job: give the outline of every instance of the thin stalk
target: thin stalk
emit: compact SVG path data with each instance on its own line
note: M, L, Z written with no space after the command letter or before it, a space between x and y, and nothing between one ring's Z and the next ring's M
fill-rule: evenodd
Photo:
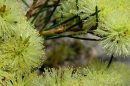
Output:
M68 38L71 38L83 40L96 41L101 41L101 39L97 39L87 38L77 37L73 36L75 37L71 36Z
M56 34L59 34L65 32L65 29L62 27L58 27L60 28L48 30L40 32L39 33L44 36L52 36Z
M112 63L114 57L113 54L112 54L108 64L107 67L108 69Z
M77 11L79 11L79 7L78 6L79 0L76 0L76 5ZM83 26L82 22L78 25L81 30ZM77 13L78 19L78 21L81 21L81 19L79 15Z
M45 30L48 30L56 27L62 25L66 23L79 17L78 15L74 15L74 16L64 21L54 25L47 29ZM73 25L68 28L69 29L76 26L83 23L82 22L82 21L80 18L80 21ZM87 20L90 16L93 16L96 14L96 12L92 14L88 17L84 18L83 20ZM97 11L97 14L99 12L101 11Z
M70 35L62 35L58 36L55 36L46 38L46 40L55 39L61 38L65 37L70 38L82 40L93 41L100 41L102 39L97 39L87 38L77 37Z
M45 30L51 29L64 24L78 17L77 15L74 16L64 21L54 25L47 29Z
M43 10L43 9L47 4L49 0L45 0L47 1L42 5L40 9L35 16L31 22L31 23L35 23L34 22L39 15Z
M94 13L89 16L88 16L75 24L66 29L67 30L71 30L69 29L73 28L78 25L82 23L83 20L87 20L88 19L92 16L96 15L96 12ZM98 12L100 12L99 9Z
M56 10L56 9L60 2L60 0L58 0L55 6L50 14L46 20L45 19L45 24L40 31L41 33L45 27L46 27L48 23L51 19L53 15Z
M48 8L56 6L55 4L50 4L52 5L47 5L44 7L48 7ZM44 5L38 5L40 6L36 6L35 8L39 8L43 6ZM59 4L58 6L60 6Z
M49 9L48 8L44 8L42 11L39 12L41 13L45 11ZM40 13L35 13L31 16L35 16Z
M30 7L28 3L24 0L21 1L29 8Z
M47 5L49 6L45 6L43 10L40 11L40 13L44 12L45 11L49 8L52 8L56 5ZM39 13L35 13L35 14L32 15L35 16Z
M98 27L98 21L99 23L98 14L98 7L96 5L96 27Z
M48 35L54 35L58 33L58 34L63 33L69 30L73 27L74 27L83 21L80 21L75 24L66 29L65 28L55 29L56 28L49 30L47 30L40 32L40 34L45 36ZM72 19L73 19L78 16L76 16L72 17L72 18L61 23L59 24L62 24L71 20ZM87 19L91 16L94 16L96 14L94 13L89 16L83 19Z

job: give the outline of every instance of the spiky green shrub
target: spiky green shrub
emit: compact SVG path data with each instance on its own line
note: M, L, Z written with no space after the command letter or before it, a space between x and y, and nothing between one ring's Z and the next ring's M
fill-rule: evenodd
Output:
M129 40L130 35L129 30L130 32L129 18L129 14L127 13L125 13L121 11L115 12L115 11L113 12L105 19L106 21L100 25L99 26L96 32L97 33L102 36L103 36L103 39L100 44L101 44L108 54L112 53L115 56L128 56L130 54L129 50L130 48L129 44L130 42L130 38ZM114 19L112 18L110 17L114 17ZM123 17L120 17L121 16Z
M107 54L112 54L116 57L117 56L122 56L124 57L129 55L130 54L129 49L130 46L129 45L130 41L129 36L129 32L130 28L129 23L130 22L129 19L130 18L129 15L128 11L130 10L129 7L130 9L129 2L126 0L116 0L109 3L109 0L104 0L103 3L99 3L101 4L100 8L102 12L99 13L99 26L97 30L96 31L97 34L101 36L103 40L100 42L101 46L105 49ZM107 4L108 3L110 4Z
M94 85L99 86L129 86L130 77L129 75L130 71L128 67L126 66L127 65L119 62L114 62L109 69L106 69L107 63L106 61L106 63L102 62L97 62L99 61L95 62L91 65L88 67L88 69L83 70L84 74L86 74L87 78L86 76L86 84L88 84L88 86L96 86Z
M25 18L25 16L23 16L25 11L21 8L21 4L17 3L17 1L15 0L0 0L0 17L3 18L4 21L9 23L13 25L14 24L22 22ZM15 7L16 5L17 7L18 8Z
M102 40L100 43L100 44L106 52L107 54L111 54L116 57L121 56L125 57L129 55L130 55L130 48L129 43L130 45L129 32L130 28L129 24L130 20L129 15L130 8L130 4L128 0L116 0L112 1L108 0L71 0L71 6L67 4L66 6L65 2L68 3L70 4L70 2L68 0L64 2L63 1L63 5L61 7L63 6L65 8L61 10L63 11L63 16L66 12L66 9L68 12L66 13L72 15L71 14L70 10L76 10L72 12L74 13L72 14L78 15L82 20L84 24L85 25L89 25L89 27L84 27L88 30L85 31L88 31L93 32L93 28L92 30L90 28L93 26L97 25L97 28L94 28L95 32L96 35L100 36ZM96 13L96 15L94 16L90 16L94 13ZM87 17L88 17L87 20L85 20L83 19ZM78 8L77 10L75 9ZM77 1L77 3L75 2ZM72 5L72 9L71 7Z
M121 63L117 62L116 62L113 64L112 65L109 69L106 68L107 64L107 62L105 63L101 61L97 61L95 62L93 63L95 64L90 65L86 68L76 68L78 69L72 68L61 68L57 70L58 69L49 69L49 70L47 69L43 74L42 83L41 81L42 86L129 86L130 76L129 77L130 71L126 65L126 64Z
M44 60L42 56L43 56L42 47L43 49L42 44L42 39L39 37L37 32L30 27L26 26L26 22L24 26L22 29L20 27L22 26L15 28L17 29L12 31L14 31L12 35L7 34L9 35L7 39L3 41L2 42L0 46L1 55L0 56L0 63L1 61L0 68L1 68L6 71L14 72L15 71L26 72L24 73L32 71L35 68L39 68L43 60ZM4 39L5 39L5 38L1 37Z
M0 0L0 73L1 80L0 81L0 86L26 86L24 85L29 86L25 84L29 82L27 81L30 80L34 79L32 72L38 69L41 65L45 58L43 48L43 41L39 34L36 30L34 30L32 25L27 21L25 16L24 15L24 11L20 6L21 4L16 1L18 0ZM31 86L33 85L29 85ZM16 6L18 7L15 7Z
M86 68L77 68L77 69L70 67L55 69L54 68L50 69L46 69L44 73L42 75L38 75L34 73L27 74L26 73L24 77L20 75L12 74L2 71L0 71L0 77L1 81L0 84L3 86L96 86L129 86L130 76L129 77L130 71L127 65L122 63L116 62L108 69L106 69L107 64L103 62L99 61L97 61L93 63L95 64L90 65Z

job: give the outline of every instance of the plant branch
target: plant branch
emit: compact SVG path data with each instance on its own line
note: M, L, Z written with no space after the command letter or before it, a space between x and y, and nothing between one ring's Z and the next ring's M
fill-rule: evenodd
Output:
M51 19L51 18L56 10L56 9L60 2L60 0L58 0L52 11L48 17L45 21L45 23L41 30L39 31L42 32L45 27L46 27L48 23Z
M55 28L50 30L39 32L41 35L45 36L49 36L61 33L63 33L70 30L72 28L76 26L81 23L83 22L81 21L80 21L75 24L66 29L62 27L57 28L59 29ZM72 18L65 21L59 24L62 24L71 20L79 16L75 16L73 17ZM86 19L90 18L90 17L95 15L97 13L95 13L91 14L89 17L83 18ZM99 12L99 11L98 10L98 12ZM56 26L55 25L55 27L56 27Z
M96 11L95 13L94 13L89 16L88 16L75 24L66 29L67 30L71 30L69 29L73 28L78 25L81 24L83 20L87 20L88 19L92 16L96 15ZM99 10L97 12L101 12Z
M57 35L59 36L47 37L46 40L55 39L66 37L70 38L83 40L92 41L101 41L101 39L86 38L78 37L70 35Z
M107 67L108 68L109 68L112 62L114 57L113 54L112 54L108 64Z
M29 8L30 7L28 3L24 0L21 1Z
M47 4L49 0L46 0L46 1L41 7L37 13L34 17L31 23L33 23L39 15L41 12L42 10L43 12L43 9Z
M78 17L77 15L74 16L64 21L54 25L47 29L45 30L51 29L64 24Z
M37 5L38 0L33 0L33 3L28 11L27 10L26 16L28 20L32 17L33 13L33 12L35 9L36 3ZM26 0L24 0L24 1L25 1Z
M79 39L83 40L96 41L101 41L101 39L96 39L88 38L84 38L80 37L70 36L69 38Z
M39 32L42 36L50 36L61 33L65 32L65 31L64 27L60 26L62 27L58 27L57 29L53 29L45 31Z

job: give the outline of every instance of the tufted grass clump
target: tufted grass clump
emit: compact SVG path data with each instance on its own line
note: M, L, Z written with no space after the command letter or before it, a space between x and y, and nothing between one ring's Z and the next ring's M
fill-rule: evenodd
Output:
M35 73L25 74L24 77L18 74L18 75L14 73L15 74L11 74L6 72L0 71L0 76L1 82L0 80L0 85L5 86L96 86L129 86L130 76L129 77L130 71L127 65L123 63L117 62L113 63L109 69L106 68L107 64L107 62L98 61L94 61L94 63L85 68L79 68L67 67L56 69L55 68L45 69L45 72L42 73L44 74L38 75Z
M129 86L130 76L129 77L130 71L127 65L123 63L117 62L113 63L109 69L106 68L107 64L107 62L97 61L93 64L88 66L89 67L83 68L79 68L67 67L56 69L55 68L45 69L45 73L44 71L43 74L39 75L34 72L35 73L25 74L24 76L18 75L14 73L10 73L2 71L0 71L0 77L1 81L0 82L0 86L2 85L3 86L96 86Z
M107 67L107 62L98 61L94 62L94 64L87 66L89 67L83 68L77 68L77 69L69 67L70 68L61 68L57 70L58 69L53 69L53 68L48 70L47 68L44 74L43 72L43 76L44 75L42 80L43 80L42 82L43 86L129 86L130 76L129 77L130 71L130 70L129 70L127 65L119 62L115 62L114 65L113 63L109 69L105 68Z

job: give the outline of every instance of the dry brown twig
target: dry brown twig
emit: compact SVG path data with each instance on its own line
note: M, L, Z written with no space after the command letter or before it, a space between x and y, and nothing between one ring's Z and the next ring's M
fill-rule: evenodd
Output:
M33 0L33 2L26 14L27 19L29 20L32 16L34 13L37 6L37 4L38 0Z
M61 33L65 32L65 28L62 26L58 27L58 28L45 31L40 32L41 35L45 36L49 36Z

